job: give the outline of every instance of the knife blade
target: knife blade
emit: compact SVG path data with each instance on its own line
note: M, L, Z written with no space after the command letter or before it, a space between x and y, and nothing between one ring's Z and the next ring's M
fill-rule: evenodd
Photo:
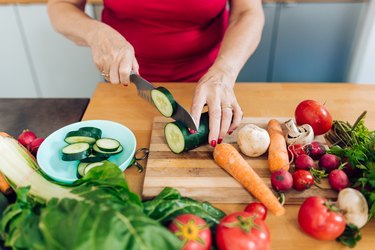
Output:
M131 73L130 76L130 81L134 83L137 89L138 95L145 100L154 106L155 106L152 100L151 95L151 91L156 88L154 85L143 78L139 75L135 73ZM188 128L198 131L195 124L193 119L188 111L181 105L175 100L175 107L176 107L171 118L177 121L181 122Z

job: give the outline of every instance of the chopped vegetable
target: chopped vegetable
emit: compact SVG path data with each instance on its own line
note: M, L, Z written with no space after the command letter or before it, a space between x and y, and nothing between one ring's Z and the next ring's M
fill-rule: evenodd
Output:
M232 145L225 143L221 143L216 146L213 153L213 156L216 163L230 174L241 184L257 199L261 202L273 213L278 216L285 214L285 208L280 204L275 196L270 189L245 160L241 155Z
M253 157L257 157L267 152L270 142L270 138L267 131L265 129L261 128L254 124L247 124L241 128L238 132L237 142L242 153L248 156Z
M286 136L286 141L287 145L300 144L304 145L309 143L313 141L314 139L314 132L312 128L309 124L304 124L300 126L297 127L295 123L292 119L290 119L284 123L288 130L288 132Z
M166 88L162 87L158 87L158 88L152 90L151 93L151 98L154 104L161 114L166 117L170 117L175 113L176 107L176 103L172 95Z
M73 143L66 146L62 148L62 160L66 161L70 161L81 160L89 156L91 151L89 143L85 142L76 142L78 143Z
M268 151L268 160L269 170L272 172L281 169L289 170L289 160L287 148L285 138L280 124L276 119L271 119L268 123L267 130L270 136L270 143Z

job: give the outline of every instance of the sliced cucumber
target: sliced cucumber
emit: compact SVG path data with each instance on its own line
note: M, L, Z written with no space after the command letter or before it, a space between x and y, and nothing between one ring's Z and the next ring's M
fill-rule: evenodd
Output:
M151 98L154 104L161 114L166 117L170 117L173 115L176 108L176 104L174 99L172 95L166 88L162 87L158 87L158 88L152 90L151 93Z
M95 143L98 148L102 151L109 152L113 152L117 150L120 146L121 145L120 142L112 138L100 138L102 139L98 139Z
M91 134L96 136L96 138L101 138L102 134L102 130L98 128L94 127L82 127L78 130L81 131L85 131L91 133Z
M85 158L90 155L91 150L90 148L90 144L85 142L78 142L80 143L76 143L70 144L66 146L62 149L62 160L67 161L81 160L84 158Z
M79 131L71 131L66 134L64 141L68 143L69 144L81 142L85 142L91 144L95 143L98 138L97 136L89 132L85 131L81 130L83 131L77 130Z
M198 130L196 134L191 134L186 127L181 122L177 121L166 124L164 131L164 135L168 145L172 152L179 154L179 153L193 149L200 146L208 143L209 126L208 125L208 112L201 114L200 125Z
M103 162L96 162L94 163L90 163L84 168L83 175L84 176L92 169L96 167L99 167L103 165L105 163Z
M99 162L107 159L109 157L104 157L95 155L91 155L81 160L82 163L88 163Z
M87 168L85 167L91 163L84 162L81 162L78 164L77 173L77 178L80 178L84 176L84 169Z
M95 144L94 144L92 149L93 149L94 156L95 155L99 157L109 157L111 156L119 153L122 152L123 148L121 145L118 147L116 151L108 152L109 151L104 151L98 148L99 147Z

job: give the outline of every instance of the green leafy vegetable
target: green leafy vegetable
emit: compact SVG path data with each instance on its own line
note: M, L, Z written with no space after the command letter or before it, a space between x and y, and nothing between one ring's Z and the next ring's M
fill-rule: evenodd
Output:
M343 244L351 248L355 247L357 242L361 240L362 237L359 229L355 225L351 224L348 225L347 224L345 230L341 236L337 238L337 241L341 242Z
M172 188L167 187L156 197L152 200L144 203L144 211L147 215L163 224L166 224L172 220L177 216L181 214L187 213L191 213L196 215L204 219L210 226L217 225L220 221L225 215L225 213L218 209L214 207L208 202L199 202L190 198L186 197L182 197L178 191Z

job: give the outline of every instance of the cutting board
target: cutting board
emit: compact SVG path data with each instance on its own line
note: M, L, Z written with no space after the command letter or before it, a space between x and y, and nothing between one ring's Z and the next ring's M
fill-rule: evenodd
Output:
M208 145L202 146L193 150L179 154L171 152L165 141L163 131L165 124L171 120L164 117L154 117L150 146L150 153L147 163L143 191L143 198L147 200L156 196L165 187L172 187L178 189L183 196L187 196L198 200L207 201L214 203L248 203L255 200L249 192L245 189L231 176L214 162L212 155L213 148ZM320 188L314 185L309 190L301 191L291 190L286 193L286 204L301 204L306 198L314 195L333 199L337 198L337 192L333 191L323 182L321 186L326 188ZM266 154L256 158L251 158L243 155L246 160L259 176L271 187L270 178L270 173L268 169L267 156ZM249 122L258 125L259 127L266 128L268 121L272 118L243 118L240 128ZM224 142L232 144L239 150L236 140L238 128L233 134L225 138ZM323 136L314 138L324 144L325 142ZM282 123L291 118L275 118Z

